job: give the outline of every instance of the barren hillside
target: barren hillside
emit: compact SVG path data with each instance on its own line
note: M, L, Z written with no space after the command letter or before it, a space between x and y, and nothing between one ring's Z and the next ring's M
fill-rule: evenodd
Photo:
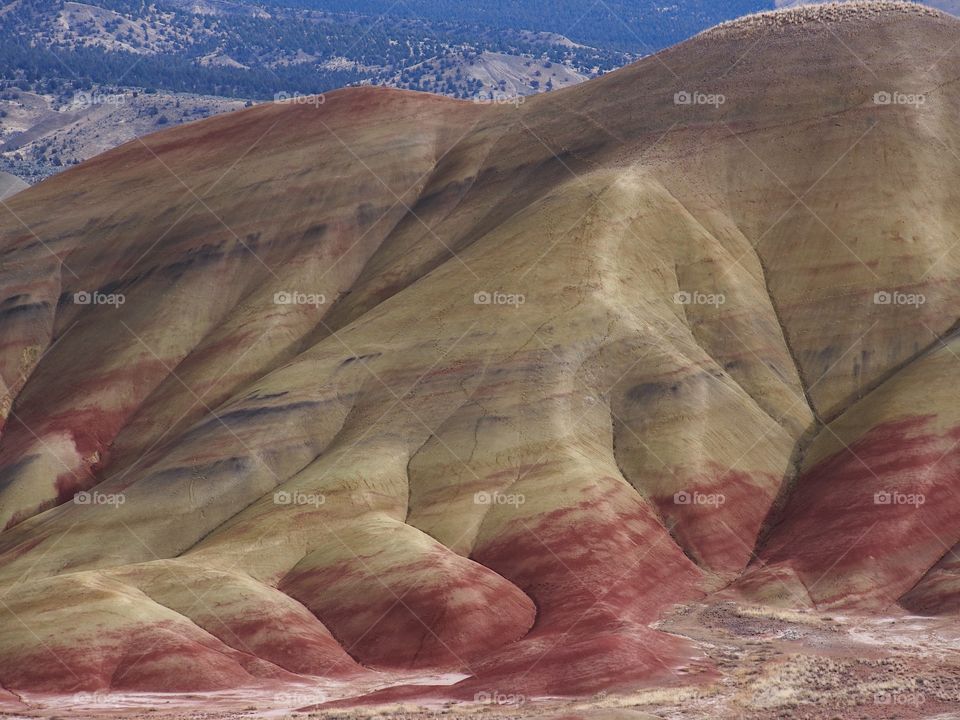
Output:
M0 362L5 422L0 441L0 682L12 708L42 714L73 693L271 691L274 707L440 702L593 701L588 717L640 717L615 700L660 691L650 711L727 717L919 717L957 710L957 641L960 440L958 306L960 20L901 3L855 3L757 16L716 29L605 77L512 105L480 104L384 88L356 88L238 111L134 140L13 197L0 218ZM877 702L878 691L900 697L921 687L924 703Z

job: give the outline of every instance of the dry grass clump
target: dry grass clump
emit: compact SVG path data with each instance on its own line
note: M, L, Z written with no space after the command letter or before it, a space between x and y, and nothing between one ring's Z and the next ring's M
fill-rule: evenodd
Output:
M734 615L743 618L768 619L789 623L806 625L814 627L822 627L823 619L816 614L789 609L770 606L750 606L738 605L733 611Z
M854 673L856 661L839 661L815 656L795 655L785 662L777 665L749 685L740 702L753 710L791 709L804 705L839 705L858 704L847 695L852 689L850 680Z
M898 658L838 660L814 656L796 655L765 673L750 684L738 699L739 704L753 711L792 710L805 706L845 708L843 707L954 701L957 696L958 686L955 678L934 678L917 675L907 662Z

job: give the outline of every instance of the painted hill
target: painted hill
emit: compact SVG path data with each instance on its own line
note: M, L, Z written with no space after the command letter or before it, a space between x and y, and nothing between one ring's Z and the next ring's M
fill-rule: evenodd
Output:
M323 678L349 697L391 686L368 698L474 698L489 691L533 697L625 692L645 684L711 683L722 670L696 638L653 627L674 605L725 599L836 613L951 613L957 606L959 414L951 392L960 380L955 310L960 296L956 174L960 21L913 4L858 4L787 11L728 25L598 80L511 105L468 103L403 91L361 87L332 93L324 101L267 104L163 132L106 153L14 197L2 219L0 348L4 425L0 443L1 686L15 692L206 691Z

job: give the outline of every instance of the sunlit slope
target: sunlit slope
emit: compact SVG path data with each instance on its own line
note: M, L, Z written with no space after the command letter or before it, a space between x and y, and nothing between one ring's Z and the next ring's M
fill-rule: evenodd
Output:
M14 197L2 219L0 363L6 421L0 441L0 580L4 584L0 685L13 690L207 690L314 675L362 683L382 671L462 672L470 677L442 692L467 698L483 688L534 695L582 694L711 673L692 643L649 628L665 608L721 589L780 604L882 609L913 589L911 606L950 608L955 585L923 578L960 537L955 522L955 342L957 203L958 21L915 6L873 4L791 11L725 26L604 78L513 106L486 106L375 88L339 90L323 102L264 105L136 140ZM925 504L877 503L881 492L924 493Z

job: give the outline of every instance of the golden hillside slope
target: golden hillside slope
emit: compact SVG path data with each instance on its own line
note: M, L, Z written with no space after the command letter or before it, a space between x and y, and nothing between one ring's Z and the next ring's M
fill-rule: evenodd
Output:
M375 689L387 673L460 672L467 678L443 689L412 686L392 693L466 698L491 688L531 696L579 695L715 674L693 642L649 627L668 607L719 591L775 605L883 611L899 603L931 614L956 608L960 575L946 553L957 540L960 347L953 336L960 285L958 170L960 21L917 6L875 3L782 12L727 25L606 77L514 106L478 105L401 91L358 87L331 93L323 104L275 103L173 129L125 145L16 196L0 216L0 372L6 421L0 441L0 686L16 691L211 690L321 676Z

